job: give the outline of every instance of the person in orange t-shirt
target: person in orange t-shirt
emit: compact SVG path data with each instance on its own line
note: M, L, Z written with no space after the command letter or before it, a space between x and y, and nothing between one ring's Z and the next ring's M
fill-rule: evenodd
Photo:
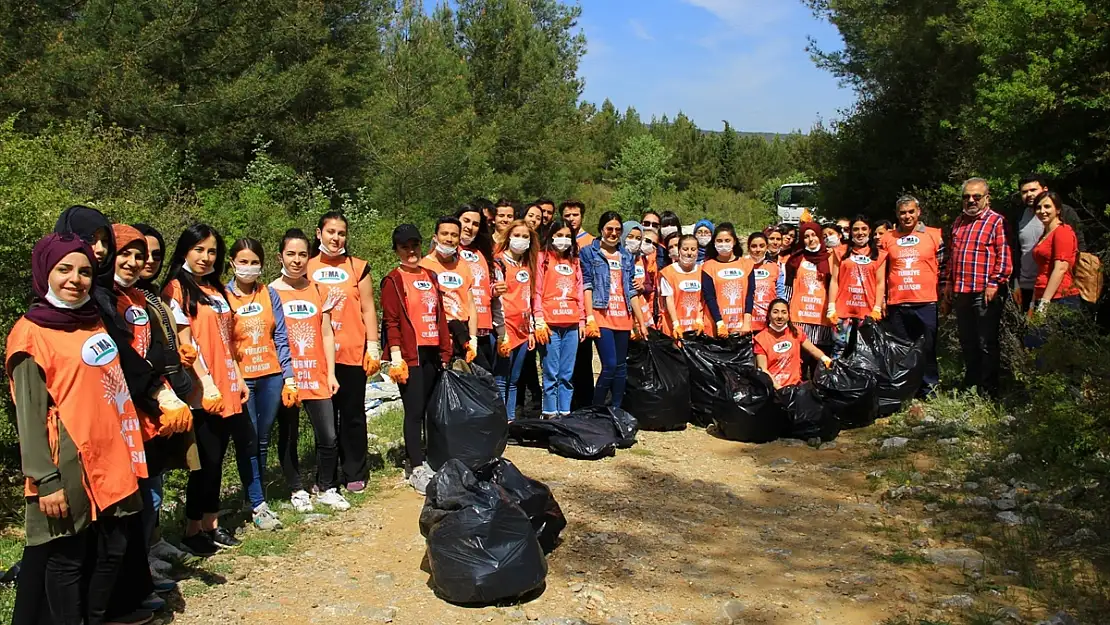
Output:
M466 263L459 258L458 251L461 229L460 219L451 216L438 218L435 227L434 249L420 261L420 266L432 272L437 277L437 287L441 294L454 347L454 357L475 363L488 371L492 369L493 363L486 362L484 358L479 358L477 331L477 314L472 293L473 278Z
M574 391L573 376L580 338L584 334L585 318L583 282L577 247L574 243L572 228L557 218L547 229L544 238L544 249L537 262L536 288L533 303L536 340L539 344L543 373L543 397L541 407L542 415L547 418L569 414Z
M866 218L859 216L850 222L851 240L846 251L841 255L833 255L831 265L830 301L827 308L827 317L834 327L833 358L841 356L848 345L851 328L858 325L863 319L869 317L877 321L882 318L885 304L886 254L871 237L871 227Z
M743 251L733 225L727 221L716 226L711 244L707 247L705 259L702 265L702 290L707 312L714 322L715 336L722 337L732 334L749 334L752 328L755 293L754 264L751 259L743 257Z
M193 409L195 433L201 468L189 474L186 496L186 529L181 544L183 550L201 557L213 555L218 549L237 546L240 542L234 535L218 525L224 454L229 440L234 441L236 464L244 490L257 487L252 465L256 446L255 430L244 408L250 392L235 360L232 339L233 313L226 297L226 290L218 277L218 268L224 266L226 249L223 238L207 224L193 224L180 235L171 258L163 295L173 311L181 343L195 345L198 356L192 367L199 382L189 402Z
M754 350L757 366L771 377L777 389L802 383L802 355L804 351L827 367L831 366L832 360L811 342L806 334L794 326L790 319L789 303L782 299L774 299L769 306L767 327L755 335Z
M489 228L481 211L470 205L464 205L457 210L455 215L460 221L461 232L458 256L467 264L473 279L472 290L477 320L478 353L481 358L492 366L496 359L496 334L494 330L494 318L501 318L500 299L507 287L505 281L496 279L492 238L489 232Z
M507 416L510 421L515 419L518 387L528 351L535 348L535 338L532 331L533 321L532 312L538 243L530 226L521 219L511 223L505 234L506 238L497 246L496 257L503 268L507 291L500 297L504 316L504 322L498 348L498 358L493 372L500 392L507 408Z

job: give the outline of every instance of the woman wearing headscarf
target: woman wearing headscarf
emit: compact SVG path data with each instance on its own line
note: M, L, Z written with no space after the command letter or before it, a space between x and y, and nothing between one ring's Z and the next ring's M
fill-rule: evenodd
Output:
M15 407L26 495L24 565L19 580L13 623L37 623L45 613L55 625L103 623L128 542L125 519L142 509L136 474L144 471L141 441L126 433L139 431L138 419L121 369L118 346L108 334L92 297L98 288L94 281L96 261L90 246L72 234L48 234L32 249L33 304L8 335L5 363Z
M831 274L829 255L822 241L820 224L809 222L800 225L798 236L798 243L785 264L786 282L791 288L790 320L804 331L812 343L827 352L832 343L832 333L831 324L826 315Z
M707 250L713 241L715 227L712 221L706 219L702 219L695 223L693 234L698 242L698 254L697 261L699 264L705 260Z

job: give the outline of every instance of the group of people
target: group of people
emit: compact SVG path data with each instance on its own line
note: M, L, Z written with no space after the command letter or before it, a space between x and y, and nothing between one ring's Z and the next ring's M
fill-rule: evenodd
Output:
M1008 218L992 210L987 181L972 178L963 184L962 212L947 235L921 222L921 202L909 195L897 199L894 223L857 218L779 225L741 235L731 223L697 222L687 235L676 213L648 211L632 220L610 210L598 216L596 237L584 228L585 206L578 202L473 202L436 221L428 241L414 224L398 225L391 237L397 264L376 283L367 262L347 253L348 221L339 211L322 215L312 238L293 228L271 249L248 237L227 245L220 233L205 224L190 225L177 239L161 282L166 245L150 226L112 224L94 208L70 207L32 252L33 304L10 332L5 363L12 383L26 483L26 545L14 623L33 623L44 612L57 623L142 622L164 604L156 592L172 589L165 562L181 555L158 532L162 477L169 468L189 469L182 551L206 557L240 542L218 523L223 458L231 441L247 509L259 530L280 529L262 488L271 431L278 424L277 454L294 510L349 508L343 493L364 490L367 481L365 384L380 368L399 385L404 411L406 478L421 493L433 476L422 449L425 409L441 370L458 358L492 372L511 420L517 416L530 376L542 381L534 391L542 418L563 415L588 404L620 407L626 390L628 343L660 333L677 342L694 335L752 335L757 363L779 387L800 383L807 364L828 366L845 351L855 325L884 318L895 333L926 345L925 395L938 383L935 343L939 312L955 309L966 370L964 384L992 395L998 392L998 327L1015 257L1020 258L1015 295L1028 307L1079 306L1072 273L1080 243L1061 198L1036 176L1021 181L1025 213ZM315 436L316 469L306 489L296 447L302 407ZM259 281L268 258L277 258L281 277L266 285Z

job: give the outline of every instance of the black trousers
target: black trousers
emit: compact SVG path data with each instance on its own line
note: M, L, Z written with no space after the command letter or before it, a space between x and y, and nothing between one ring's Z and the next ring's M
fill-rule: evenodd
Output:
M404 410L403 432L406 455L411 468L419 466L426 460L423 443L427 403L434 390L441 368L440 353L438 347L420 347L418 353L420 365L409 368L409 377L408 382L399 386Z
M337 435L340 479L342 483L361 481L365 482L369 475L367 455L368 450L365 405L365 387L367 379L364 369L360 366L336 364L336 377L340 386L339 392L331 399L335 413L335 430Z
M520 391L517 396L517 406L525 406L525 390L531 395L531 405L538 408L542 399L542 388L540 384L537 363L536 350L531 350L526 354L519 383L519 387Z
M594 339L590 338L585 340L579 344L571 380L573 388L571 407L572 411L591 406L594 402L594 390L595 382L593 373Z
M223 460L230 440L234 442L237 469L244 489L253 481L252 459L257 453L257 439L253 424L248 414L244 412L230 417L215 415L199 409L193 409L194 428L201 469L189 473L186 491L186 519L200 521L204 514L219 513Z
M924 336L925 366L921 396L927 395L939 383L939 372L937 360L936 342L938 323L938 312L936 303L926 303L922 304L909 304L887 305L887 322L893 333L906 340L915 342Z
M315 485L322 492L339 487L338 464L338 444L336 430L336 421L332 400L328 399L304 399L301 404L307 414L314 433L316 464ZM291 493L304 489L299 462L300 408L295 406L290 408L283 405L278 410L278 452L281 469Z
M121 581L113 586L106 614L110 619L127 615L141 608L141 604L154 590L148 559L149 551L149 544L146 538L143 520L140 513L121 518L119 523L126 536L127 543L119 569L118 578Z
M1001 364L999 339L1001 318L1005 301L1008 295L1006 287L1000 287L992 302L986 303L983 293L963 293L955 295L954 308L957 320L958 334L965 366L964 389L975 387L990 397L998 397Z

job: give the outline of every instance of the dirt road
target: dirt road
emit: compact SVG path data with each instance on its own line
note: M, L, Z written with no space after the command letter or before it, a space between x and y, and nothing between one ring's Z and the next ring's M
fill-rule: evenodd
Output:
M721 441L699 429L675 433L640 433L638 446L598 462L570 461L537 449L510 447L506 455L528 475L548 483L568 518L563 544L550 556L547 590L528 605L467 610L436 599L420 566L425 547L417 522L423 500L396 477L389 480L375 500L336 517L318 522L285 556L234 556L226 580L189 599L173 621L182 625L227 623L338 624L389 622L405 624L539 622L547 625L672 623L871 624L910 611L939 617L938 611L961 601L965 573L954 567L923 565L911 544L925 515L916 503L884 503L868 483L863 462L875 447L862 442L875 434L868 430L844 434L831 450L781 442L758 446ZM900 458L901 466L924 470L925 459ZM961 547L920 540L916 547Z

